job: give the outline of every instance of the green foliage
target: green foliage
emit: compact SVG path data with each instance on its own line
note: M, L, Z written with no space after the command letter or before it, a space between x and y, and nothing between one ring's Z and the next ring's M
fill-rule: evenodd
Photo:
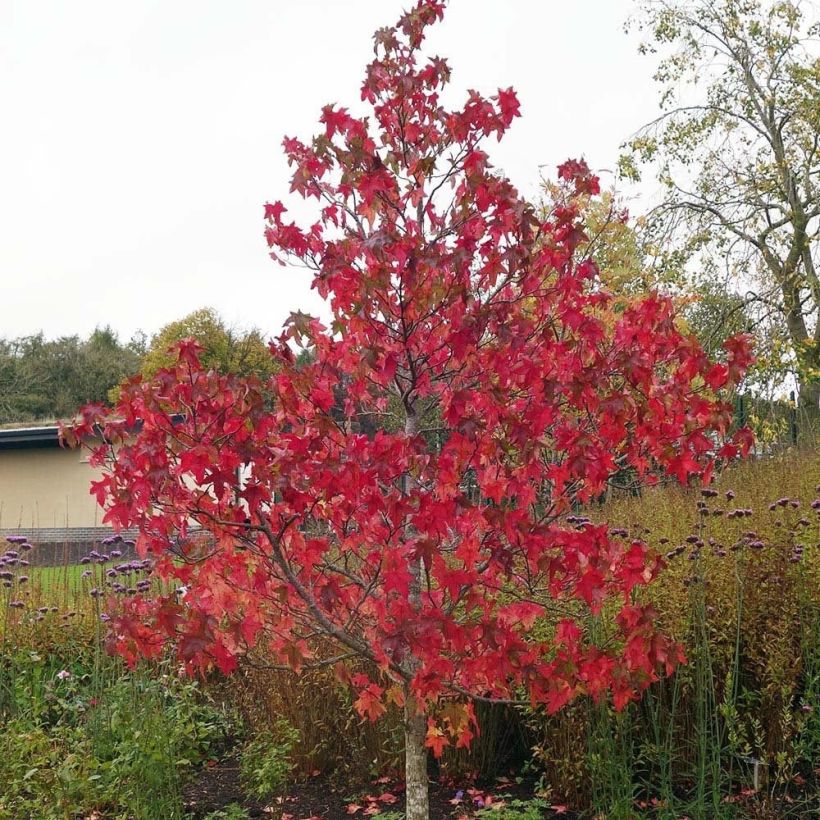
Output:
M293 769L291 758L292 750L299 740L299 732L280 719L269 734L261 734L245 744L241 754L241 772L244 785L250 795L260 799L266 799L283 791Z
M139 335L126 344L120 343L115 332L107 327L95 330L87 339L70 336L47 341L42 332L31 336L14 339L0 339L0 423L72 417L80 405L90 402L104 402L110 389L124 378L137 371L144 348L144 340Z
M246 810L236 803L231 803L222 809L216 810L205 815L203 820L246 820L249 816Z
M232 725L227 714L207 699L198 682L178 675L170 663L130 670L104 654L93 633L74 623L62 628L5 617L0 646L0 714L5 726L0 738L0 820L33 817L52 820L101 812L104 817L182 818L181 785L199 763L219 749Z
M765 363L781 376L790 369L799 379L803 403L816 411L820 388L820 292L817 271L820 260L820 154L816 137L820 129L820 62L815 45L820 26L815 5L792 0L664 0L645 0L633 24L643 35L642 53L658 55L655 76L661 90L659 115L626 144L619 170L626 179L639 180L642 167L652 167L665 190L665 202L651 213L649 232L655 236L661 266L671 260L716 283L729 279L756 325ZM768 342L773 336L787 342L779 352Z
M507 796L502 794L495 797L496 804L479 810L475 813L475 818L493 818L497 820L542 820L546 813L551 813L549 804L541 798L534 798L529 800L511 799Z
M75 335L48 340L43 332L13 339L0 339L0 424L72 418L79 407L89 403L105 403L115 398L122 381L138 372L148 377L171 361L167 352L172 343L193 336L206 348L203 358L207 365L221 372L234 372L245 376L253 374L264 380L273 373L273 364L264 339L258 330L240 331L228 327L215 310L204 308L166 325L147 344L145 334L139 332L127 343L120 342L116 333L109 327L98 328L85 338Z
M59 818L70 816L86 807L93 808L99 805L99 790L97 785L102 777L100 763L90 752L90 742L77 727L61 725L51 728L34 724L22 718L7 721L0 736L0 782L4 783L0 797L0 818L11 820L24 817Z
M168 813L178 810L180 781L224 739L229 726L224 714L202 700L199 686L195 681L167 672L159 676L151 669L151 673L122 675L113 682L87 720L94 756L106 764L107 784L121 805L138 814L146 812L146 806L156 806L159 795L163 796Z
M241 331L228 327L214 308L202 308L191 313L179 320L169 323L153 336L148 350L141 363L140 370L143 376L150 377L160 369L171 365L176 359L168 351L173 344L186 338L194 338L203 346L202 361L205 367L224 374L231 373L243 376L254 375L265 381L274 371L273 361L261 332L255 329Z

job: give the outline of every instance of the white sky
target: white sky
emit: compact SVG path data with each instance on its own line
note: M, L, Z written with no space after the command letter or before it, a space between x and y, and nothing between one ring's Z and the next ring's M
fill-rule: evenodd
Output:
M263 238L262 203L288 196L289 174L280 146L284 134L309 138L317 129L321 106L329 101L355 107L375 28L394 23L407 0L0 0L0 336L84 334L108 323L126 339L139 328L149 333L197 308L212 304L233 324L258 327L273 336L291 310L321 311L318 297L310 292L306 273L280 267L269 260ZM637 55L635 37L623 34L623 23L632 10L631 0L451 0L448 14L429 41L428 50L449 59L458 100L469 87L488 93L512 85L518 90L523 112L502 144L491 143L491 157L526 194L535 193L540 164L552 175L558 162L583 154L594 169L613 169L619 144L655 113L657 98L650 61Z

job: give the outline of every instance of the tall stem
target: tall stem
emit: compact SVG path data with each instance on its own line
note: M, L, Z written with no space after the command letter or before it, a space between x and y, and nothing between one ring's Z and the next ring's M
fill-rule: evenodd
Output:
M406 791L406 820L429 820L429 787L427 771L427 751L425 747L427 724L424 712L418 709L414 700L408 693L405 708L405 769Z
M429 820L429 786L427 772L427 753L425 745L427 729L427 720L423 709L413 696L409 684L405 689L405 769L406 791L406 820ZM409 601L414 608L418 609L421 604L421 565L419 559L410 561L409 569L411 576L409 592ZM410 438L417 434L418 424L416 414L408 410L405 420L405 434ZM403 491L408 494L412 487L412 478L407 472L403 478ZM416 660L411 657L408 662L412 673L416 671ZM406 537L412 537L414 529L408 524L405 529Z

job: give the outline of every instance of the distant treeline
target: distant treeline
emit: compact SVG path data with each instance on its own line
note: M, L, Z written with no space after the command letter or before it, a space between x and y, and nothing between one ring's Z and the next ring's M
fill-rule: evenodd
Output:
M126 378L138 372L148 376L171 361L167 351L174 342L186 337L195 337L204 347L203 362L221 372L253 373L264 378L272 372L272 361L261 333L257 329L239 330L227 326L215 309L203 308L165 326L150 339L140 331L129 341L123 342L111 327L98 328L86 338L74 335L48 339L43 332L16 338L0 338L0 425L67 418L74 415L80 407L90 402L108 402L118 385Z
M109 391L125 377L138 371L147 349L146 337L142 333L127 343L121 343L116 333L109 327L96 330L86 338L75 335L48 340L43 333L11 339L0 339L0 423L24 422L72 416L81 405L93 401L106 401Z

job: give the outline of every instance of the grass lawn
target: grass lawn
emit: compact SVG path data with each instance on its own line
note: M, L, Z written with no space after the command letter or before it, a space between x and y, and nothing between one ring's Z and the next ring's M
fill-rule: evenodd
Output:
M82 579L82 572L88 567L78 564L69 564L56 566L34 567L30 568L31 587L38 587L43 591L78 591L82 589L84 583L90 587L89 583L92 579ZM102 576L102 568L97 568L97 575Z

